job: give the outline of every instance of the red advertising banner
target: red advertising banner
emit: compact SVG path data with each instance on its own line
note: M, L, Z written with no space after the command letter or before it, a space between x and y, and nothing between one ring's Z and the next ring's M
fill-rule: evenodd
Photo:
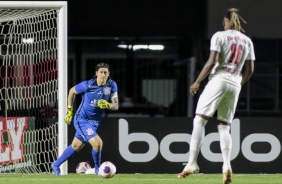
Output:
M25 150L27 150L28 149L24 147L24 143L26 138L25 133L27 129L34 129L34 118L30 117L9 117L5 118L0 118L0 143L1 147L0 152L0 173L3 172L7 172L12 170L16 168L24 167L31 164L30 161L26 160L25 157ZM31 146L27 146L25 147L29 147Z
M23 134L27 128L28 126L28 118L26 117L9 117L7 118L1 118L0 121L0 140L1 144L0 159L0 165L7 164L13 162L20 162L24 161L24 154L23 152L24 150L22 145L23 141Z

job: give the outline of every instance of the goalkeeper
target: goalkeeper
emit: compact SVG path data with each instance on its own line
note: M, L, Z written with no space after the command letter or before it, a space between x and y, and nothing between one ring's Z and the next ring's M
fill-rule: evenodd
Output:
M105 109L114 111L118 109L119 105L118 98L118 90L116 82L110 79L110 68L108 64L104 63L99 63L96 67L96 74L93 79L88 80L80 83L73 87L69 90L68 99L68 107L67 114L65 117L65 123L70 125L73 118L73 122L76 132L72 144L68 146L60 157L56 161L51 164L51 166L56 176L61 176L60 165L71 157L82 148L84 144L88 142L92 147L92 155L95 166L95 174L99 175L98 171L101 164L101 156L103 143L101 139L97 133L97 129L100 124L100 121L105 110ZM73 102L76 94L82 94L82 101L76 112L73 117ZM110 99L111 103L107 101Z

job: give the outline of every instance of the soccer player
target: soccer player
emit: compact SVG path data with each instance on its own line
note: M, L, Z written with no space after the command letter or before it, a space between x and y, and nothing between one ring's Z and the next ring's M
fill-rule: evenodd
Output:
M229 184L232 180L232 171L230 159L232 144L232 139L230 133L230 128L234 115L241 87L246 83L253 73L255 56L253 44L251 40L240 31L244 31L241 26L240 21L241 20L246 23L238 14L238 9L232 8L227 10L227 12L223 19L223 23L224 31L216 32L212 37L211 41L209 58L200 73L196 80L190 87L190 93L193 95L197 93L201 83L208 74L209 76L209 81L206 86L199 99L196 110L196 114L193 121L193 128L190 146L190 155L188 161L188 163L180 174L178 174L178 178L183 178L193 173L198 173L199 171L197 160L200 148L204 139L205 131L205 126L209 118L213 116L217 109L217 126L220 138L220 146L223 158L223 164L222 168L223 176L223 184Z
M76 94L82 94L82 101L75 114L73 123L76 131L72 144L68 146L60 157L56 161L51 164L51 166L56 176L61 176L60 165L72 156L82 148L84 144L88 142L92 147L92 156L94 161L95 167L94 172L98 175L99 168L101 164L101 158L102 148L103 144L101 139L97 133L97 129L100 124L101 119L105 109L111 110L113 111L118 110L119 106L118 95L118 88L116 82L110 79L110 66L105 63L99 63L96 67L96 74L93 79L87 80L80 83L76 85L69 90L68 97L68 107L67 114L64 119L66 124L70 125L73 115L73 102ZM107 101L110 99L111 103Z

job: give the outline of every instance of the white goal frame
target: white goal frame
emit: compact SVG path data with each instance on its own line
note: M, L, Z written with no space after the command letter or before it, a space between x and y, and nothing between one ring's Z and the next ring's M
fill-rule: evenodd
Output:
M67 133L68 131L67 126L64 122L64 117L66 113L67 109L67 91L68 93L67 84L67 26L67 1L0 1L0 8L5 9L5 8L10 9L41 9L39 8L45 9L49 9L47 8L59 10L58 19L58 28L57 26L58 34L58 61L59 59L58 66L58 107L58 157L62 154L68 143L68 139ZM61 167L61 174L68 174L67 165L66 161Z

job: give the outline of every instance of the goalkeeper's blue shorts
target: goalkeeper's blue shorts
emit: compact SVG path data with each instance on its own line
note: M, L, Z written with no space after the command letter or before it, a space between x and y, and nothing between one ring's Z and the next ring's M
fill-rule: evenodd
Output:
M85 143L92 138L98 135L97 133L97 129L99 125L99 122L94 120L76 120L75 118L74 122L74 126L76 130L75 137L79 139L81 142Z

